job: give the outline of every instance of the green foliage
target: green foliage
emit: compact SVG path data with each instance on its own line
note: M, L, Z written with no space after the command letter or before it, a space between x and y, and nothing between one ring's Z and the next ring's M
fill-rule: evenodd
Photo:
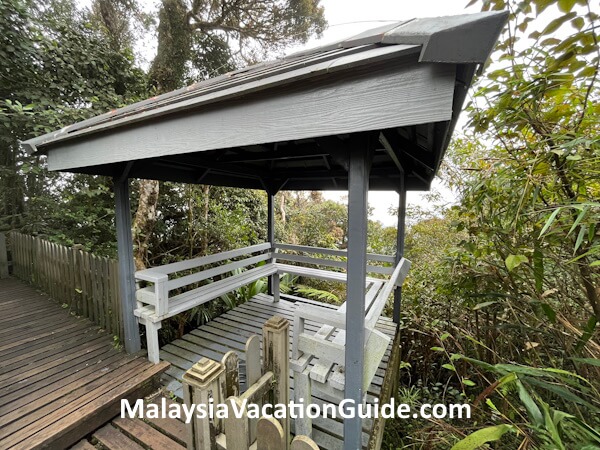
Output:
M71 185L72 178L47 173L40 157L31 158L23 153L17 141L51 131L137 99L143 94L143 74L134 64L131 52L112 49L100 29L94 26L88 13L80 11L69 0L53 0L42 7L27 0L10 0L0 3L0 59L2 63L2 82L0 86L0 196L0 229L17 228L26 225L34 232L46 229L48 214L56 213L65 202L62 193L71 193L78 185Z
M443 228L434 229L429 219L412 224L407 237L407 256L418 258L403 289L404 305L411 304L403 319L402 359L411 363L401 371L401 382L421 389L439 384L460 390L462 398L476 407L472 422L392 423L387 434L404 448L450 448L459 441L484 448L585 449L598 448L598 361L599 267L600 236L597 227L600 220L598 169L600 165L598 68L600 55L597 37L598 15L591 2L546 0L511 1L485 0L479 2L484 10L508 9L512 15L485 75L478 82L468 109L470 128L452 144L443 173L448 184L459 196L458 202L438 219ZM432 233L429 244L422 234L423 249L409 245L412 233L427 223ZM472 438L510 429L496 444ZM446 391L437 394L437 402L449 403L453 396Z
M295 290L299 295L310 299L319 300L328 303L339 304L340 301L338 296L331 292L326 290L317 289L312 287L302 285L298 285Z
M454 445L451 450L475 450L482 447L485 444L490 442L499 440L507 432L516 430L513 426L505 424L500 425L491 426L476 431Z

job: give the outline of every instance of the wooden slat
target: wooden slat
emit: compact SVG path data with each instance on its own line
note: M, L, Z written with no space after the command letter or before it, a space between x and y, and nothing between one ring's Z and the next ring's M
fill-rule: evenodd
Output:
M195 268L248 254L263 251L271 248L271 243L263 243L260 244L206 256L184 261L177 262L136 272L136 278L142 279L148 281L152 281L152 274L170 274ZM146 280L149 276L150 280Z
M93 436L102 446L110 450L143 450L144 448L136 442L131 439L110 424L108 424L94 433Z
M10 278L0 280L0 317L5 317L5 312L20 319L4 323L4 328L0 327L0 431L0 448L26 449L39 447L56 448L68 448L119 412L121 398L140 398L148 394L154 379L169 366L165 362L154 366L143 357L130 356L115 349L111 335L103 333L89 320L72 316L61 305ZM68 286L61 279L73 279L66 272L65 251L56 245L25 238L23 240L39 246L39 254L47 257L49 261L32 262L36 267L37 280L58 296L68 295ZM96 264L96 273L105 274L101 264ZM79 442L78 448L88 448L89 443ZM22 315L30 307L30 319ZM104 295L104 291L96 284L96 291Z
M149 425L137 419L119 418L113 421L113 424L145 446L154 450L185 450L185 447L179 444L173 440L157 431Z
M87 441L86 440L82 440L71 448L70 450L98 450L94 446Z

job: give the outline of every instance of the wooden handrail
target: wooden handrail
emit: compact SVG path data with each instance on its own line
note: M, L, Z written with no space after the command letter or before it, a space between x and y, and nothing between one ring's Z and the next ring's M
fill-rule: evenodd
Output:
M276 249L301 252L305 253L322 254L336 256L347 257L347 250L332 249L319 247L314 247L291 244L276 243L273 247ZM390 263L395 263L395 257L393 256L370 253L367 253L367 260Z
M168 275L178 272L192 269L248 254L271 249L271 243L262 243L255 245L223 252L183 261L167 264L136 272L136 278L148 281L153 281L159 274Z
M365 319L365 326L367 330L372 330L374 327L385 306L387 299L394 288L402 284L409 271L411 264L409 260L402 258L394 270L390 278L386 283L378 294L377 299L374 301L373 306L369 311ZM368 333L364 338L368 340Z

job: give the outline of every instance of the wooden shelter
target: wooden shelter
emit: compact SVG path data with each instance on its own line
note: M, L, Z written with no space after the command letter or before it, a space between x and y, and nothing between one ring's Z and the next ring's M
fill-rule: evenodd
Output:
M395 274L403 253L405 196L407 190L428 190L444 154L474 74L483 67L506 20L507 12L493 12L411 20L378 27L337 43L248 67L110 112L22 143L31 152L46 153L50 170L103 175L114 177L123 315L127 350L133 352L140 348L138 317L154 337L165 314L188 301L168 297L170 288L184 285L169 278L169 274L185 266L185 270L252 252L223 255L174 267L154 268L137 276L155 284L153 290L139 293L137 298L132 254L129 179L138 178L261 189L269 193L269 242L250 250L260 253L250 261L277 259L274 231L273 197L279 190L348 190L349 238L344 278L347 282L345 322L339 324L356 345L345 347L345 397L362 403L365 336L365 304L369 255L366 251L367 199L368 190L394 190L400 193L398 251L388 275ZM361 421L358 417L344 422L344 449L360 449ZM280 268L273 265L258 274L272 277L275 285ZM397 289L394 316L398 317L400 297ZM234 288L245 280L240 279L220 287ZM298 263L312 263L305 259L294 258Z

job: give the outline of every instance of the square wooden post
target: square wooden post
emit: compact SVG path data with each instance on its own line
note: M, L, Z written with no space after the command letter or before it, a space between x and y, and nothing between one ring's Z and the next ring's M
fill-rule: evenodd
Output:
M397 224L397 237L396 266L404 256L405 236L406 199L406 195L407 193L404 178L404 172L402 172L399 193L398 221ZM402 289L400 285L395 289L394 296L393 321L398 325L400 318L401 303L402 293Z
M363 402L364 345L365 341L365 296L367 233L367 203L369 180L369 138L363 139L359 137L356 145L352 145L350 149L348 180L348 225L347 276L345 369L345 399L353 400L356 408ZM362 420L356 413L355 417L344 419L344 450L358 450L362 448Z
M134 315L134 310L137 304L135 296L135 272L133 256L133 245L131 221L131 214L129 192L129 181L126 177L122 178L113 177L115 199L116 225L118 252L118 263L121 309L123 325L125 350L129 353L135 353L141 349L140 337L138 321Z
M9 274L8 257L7 252L6 237L4 233L0 233L0 279L8 278Z
M275 262L275 219L274 208L275 198L274 194L267 192L268 196L268 214L267 218L268 232L268 239L271 245L271 250L273 257L269 262ZM278 302L280 298L279 273L277 272L269 277L268 282L268 293L273 296L273 301Z
M203 357L199 362L193 365L183 376L183 385L184 401L187 406L204 404L208 405L212 397L215 406L226 401L222 396L226 391L226 370L225 365ZM217 448L216 438L223 428L221 420L212 418L207 415L203 420L195 415L191 422L186 424L187 432L187 450L213 450Z
M271 404L283 404L287 406L289 403L289 321L279 316L274 316L267 321L263 327L263 373L269 371L273 372L276 383L272 391ZM290 434L290 421L289 410L285 418L280 421L285 439L285 450L289 449Z

